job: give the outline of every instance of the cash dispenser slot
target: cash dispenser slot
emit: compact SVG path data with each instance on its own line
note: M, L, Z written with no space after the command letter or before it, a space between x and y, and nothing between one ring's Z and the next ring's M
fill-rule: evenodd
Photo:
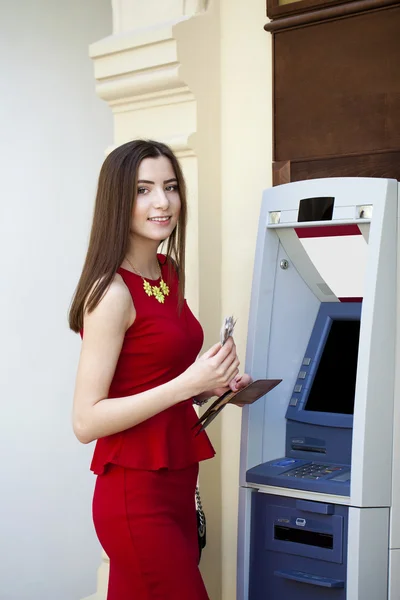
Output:
M307 511L298 508L295 500L293 500L293 507L277 506L270 506L266 514L267 523L266 548L272 551L299 555L338 563L342 562L343 536L343 516L334 514L324 513L317 509L319 502L308 502L309 505L315 504L317 510L312 512L308 505ZM328 507L333 506L324 504Z
M290 527L275 524L274 529L274 539L282 541L291 542L298 544L303 544L323 548L333 549L333 534L328 534L320 532L311 531Z
M345 581L326 577L323 577L309 573L305 573L300 571L275 571L274 575L281 578L289 580L316 586L328 588L344 588L344 582Z

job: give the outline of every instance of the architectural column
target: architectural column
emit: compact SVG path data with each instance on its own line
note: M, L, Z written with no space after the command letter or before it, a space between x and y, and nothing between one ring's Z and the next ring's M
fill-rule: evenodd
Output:
M221 316L221 243L220 118L219 68L220 60L219 33L219 3L201 0L113 0L113 35L90 46L90 55L94 62L97 94L111 107L114 119L114 147L136 138L148 138L162 141L170 145L181 162L188 188L188 208L189 218L186 253L187 299L192 309L199 317L205 330L205 347L215 343L219 333ZM211 438L219 458L201 467L200 482L202 498L207 515L207 532L208 546L203 556L201 566L210 597L216 600L221 599L221 516L220 425L215 423ZM108 557L103 553L98 573L98 589L90 600L105 600L109 566Z

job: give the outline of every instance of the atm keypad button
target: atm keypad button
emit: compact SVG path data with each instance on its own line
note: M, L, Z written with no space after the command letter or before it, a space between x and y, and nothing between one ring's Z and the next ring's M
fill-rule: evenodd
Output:
M300 379L305 379L306 375L306 371L300 371L298 377Z

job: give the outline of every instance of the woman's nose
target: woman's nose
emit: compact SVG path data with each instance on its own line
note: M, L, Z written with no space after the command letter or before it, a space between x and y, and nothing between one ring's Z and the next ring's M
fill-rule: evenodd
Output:
M169 200L167 195L164 190L159 190L155 198L155 207L158 208L164 209L164 210L169 207Z

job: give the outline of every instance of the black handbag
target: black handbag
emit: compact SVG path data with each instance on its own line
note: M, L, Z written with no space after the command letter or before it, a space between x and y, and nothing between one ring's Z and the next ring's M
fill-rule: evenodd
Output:
M200 562L202 551L206 545L206 520L204 512L202 506L200 495L198 487L196 485L195 496L196 505L197 521L198 540L199 552L199 562Z

